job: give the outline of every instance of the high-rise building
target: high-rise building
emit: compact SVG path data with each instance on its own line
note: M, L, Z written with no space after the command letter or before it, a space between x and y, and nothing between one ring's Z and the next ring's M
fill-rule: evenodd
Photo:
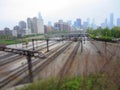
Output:
M25 30L21 30L19 26L16 25L16 27L15 25L12 31L12 35L16 37L22 37L26 34Z
M8 28L6 28L8 27L4 28L4 34L7 35L12 35L12 31Z
M75 20L73 25L76 29L77 27L77 22Z
M52 26L47 25L49 26L45 25L44 25L44 33L48 33L52 31L53 29L54 31L54 27Z
M74 27L77 29L80 29L82 26L80 17L79 19L78 17L74 23Z
M37 17L34 17L32 20L33 28L33 32L31 32L37 34L38 32L38 21Z
M20 21L19 24L19 26L21 30L25 30L26 28L26 22L24 21Z
M64 20L59 20L58 22L54 23L54 29L56 30L63 31L64 30L71 31L71 27L68 23L64 22L62 21Z
M66 22L71 26L72 26L72 22L73 21L69 20Z
M42 17L40 11L38 14L38 19L42 20Z
M37 21L38 27L38 33L42 33L43 35L44 31L44 23L42 18L41 13L39 13L39 17Z
M108 21L106 17L105 22L105 26L107 29L108 25Z
M52 22L50 20L48 23L48 26L52 26Z
M108 26L108 22L107 17L103 23L101 23L101 28L107 28Z
M88 26L89 28L90 26L90 18L87 18Z
M41 19L36 18L38 17L34 17L32 20L33 32L31 32L36 34L40 33L44 33L44 29L43 20Z
M110 17L109 28L113 28L114 26L114 14L112 13L111 12Z
M95 23L95 19L94 18L92 19L91 28L96 29L97 29L97 25Z
M77 20L76 18L77 27L80 28L81 28L81 19L79 17Z
M20 30L20 27L17 25L13 27L13 30Z
M117 18L117 26L119 26L120 28L120 18Z
M83 21L83 29L86 30L88 28L89 24L86 20L84 23Z
M28 34L32 34L34 30L33 29L32 19L31 18L27 18L27 26L26 33Z
M36 17L32 18L28 18L27 21L27 27L28 25L27 30L28 34L33 34L31 33L37 34L41 34L39 33L43 34L44 32L44 26L42 17L40 13L38 14L38 18Z

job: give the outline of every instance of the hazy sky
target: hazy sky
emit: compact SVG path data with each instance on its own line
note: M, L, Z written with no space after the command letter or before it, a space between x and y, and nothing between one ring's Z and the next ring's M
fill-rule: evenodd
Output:
M41 12L42 16L44 20L45 24L49 21L55 22L56 21L60 19L62 19L65 21L70 20L74 21L77 18L82 18L80 19L85 20L89 17L91 20L91 22L94 17L97 24L99 24L104 21L104 20L106 17L109 18L109 14L112 13L114 13L115 17L116 18L120 17L120 0L0 0L0 29L3 29L4 27L8 27L12 28L13 26L17 25L20 20L25 20L26 22L27 17L33 17L38 15L38 12Z

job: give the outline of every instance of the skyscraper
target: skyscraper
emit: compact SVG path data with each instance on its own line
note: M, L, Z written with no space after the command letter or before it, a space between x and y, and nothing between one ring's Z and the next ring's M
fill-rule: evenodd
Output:
M64 20L59 20L58 22L54 23L54 29L57 30L61 31L66 30L67 31L71 31L71 27L68 23L64 22L62 21Z
M97 29L97 25L95 23L95 19L93 17L92 21L91 26L93 29Z
M48 23L48 26L52 26L52 22L50 20Z
M83 28L85 31L88 27L89 23L86 21L84 22L83 23Z
M75 29L80 29L82 27L81 20L80 18L77 18L75 22L74 20L74 25Z
M77 18L76 21L77 28L81 28L81 19L79 18Z
M71 26L72 26L72 22L73 21L69 20L66 22Z
M120 28L120 18L117 18L117 26L119 26Z
M22 21L20 21L19 24L19 26L21 30L25 30L26 28L26 22Z
M34 17L32 20L33 28L33 32L31 32L37 34L38 32L38 21L37 17Z
M38 19L40 19L41 21L42 17L40 11L38 14Z
M89 28L90 26L90 18L87 18L88 26Z
M38 26L38 33L42 33L43 35L44 31L44 23L42 18L41 13L39 13L37 22Z
M110 19L109 28L113 28L114 26L114 14L112 12L110 15Z
M33 31L32 33L39 34L40 33L44 33L44 29L43 20L41 19L37 19L39 18L35 17L32 19Z
M42 17L40 13L38 14L38 18L36 17L32 18L28 18L27 20L27 24L28 28L27 27L27 32L30 34L34 33L35 34L41 34L39 33L43 34L44 32L44 26Z
M101 23L101 28L108 28L108 22L107 17L103 23Z
M31 18L27 18L27 28L26 33L28 34L32 34L34 30L33 29L32 19Z

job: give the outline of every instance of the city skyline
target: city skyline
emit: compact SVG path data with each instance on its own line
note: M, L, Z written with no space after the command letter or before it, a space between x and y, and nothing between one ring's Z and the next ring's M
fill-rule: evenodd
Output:
M110 13L114 13L114 19L115 19L114 23L116 24L117 17L118 18L120 18L120 14L119 5L120 1L118 0L70 0L72 1L66 0L43 0L45 1L39 0L40 1L32 0L0 0L0 10L1 14L0 19L0 29L2 29L6 27L12 28L14 26L20 21L22 20L26 21L28 17L34 17L38 15L36 14L40 11L44 20L44 24L47 24L47 22L52 21L50 22L55 22L59 20L59 19L63 19L65 21L72 20L73 22L77 19L75 18L80 18L83 20L81 21L86 21L87 18L90 18L92 22L93 17L95 19L95 23L100 25L106 19L106 17L109 21Z

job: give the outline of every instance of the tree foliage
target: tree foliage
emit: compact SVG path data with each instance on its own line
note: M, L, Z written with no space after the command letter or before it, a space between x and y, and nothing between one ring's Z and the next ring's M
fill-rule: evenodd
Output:
M94 30L91 29L87 30L87 34L88 32L91 37L100 38L120 38L120 27L115 27L111 29L107 28L101 29L103 28L98 28Z

